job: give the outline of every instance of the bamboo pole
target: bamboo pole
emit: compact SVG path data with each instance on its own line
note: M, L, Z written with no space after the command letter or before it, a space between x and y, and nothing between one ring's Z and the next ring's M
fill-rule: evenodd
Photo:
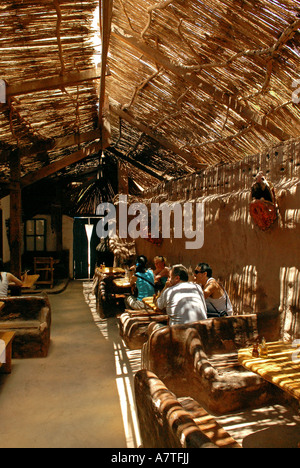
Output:
M21 259L22 243L21 224L22 212L21 189L20 178L21 172L21 168L19 150L16 150L11 153L10 162L11 178L10 201L10 270L12 274L19 278L21 277Z
M109 45L111 29L112 13L113 4L113 0L100 0L99 5L99 10L101 30L102 55L101 64L100 92L99 103L99 119L98 123L99 127L103 127L103 115L105 100L105 89L107 61Z

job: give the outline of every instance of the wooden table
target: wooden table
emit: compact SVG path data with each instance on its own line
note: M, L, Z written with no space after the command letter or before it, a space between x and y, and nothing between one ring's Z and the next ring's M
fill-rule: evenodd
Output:
M118 288L122 289L126 289L130 288L130 280L125 278L117 278L113 280L113 284Z
M39 278L41 276L39 275L28 275L24 278L26 279L23 281L22 289L31 289Z
M291 395L298 400L300 400L300 348L293 347L291 344L285 344L279 341L275 342L267 343L268 351L268 356L256 358L252 357L252 347L244 349L240 349L238 352L238 359L240 364L247 369L259 375L268 381L276 385Z
M4 302L0 302L0 312L2 310L5 305L5 303Z
M112 276L116 275L120 275L125 274L125 270L121 268L117 267L109 267L99 268L100 267L96 268L95 273L98 275L112 275Z
M7 374L11 373L11 369L12 349L12 344L15 333L13 332L0 332L0 373ZM5 356L5 359L2 358Z
M142 300L146 305L149 308L155 311L160 312L161 312L155 304L153 300L153 297L151 296L149 297L143 298Z

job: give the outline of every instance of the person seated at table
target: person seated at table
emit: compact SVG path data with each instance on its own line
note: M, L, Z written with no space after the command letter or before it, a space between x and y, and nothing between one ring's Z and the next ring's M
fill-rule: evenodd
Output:
M154 283L154 274L152 269L147 269L147 258L142 255L137 258L137 262L135 266L133 275L130 282L132 287L136 286L137 290L137 297L131 295L125 299L125 308L137 310L146 308L146 304L142 301L143 298L153 296L155 292Z
M201 285L207 305L208 317L226 316L233 315L233 310L231 302L229 297L225 289L217 280L212 277L212 269L209 264L205 263L199 263L196 267L194 273L195 283Z
M14 283L17 287L22 287L23 283L23 282L10 273L5 271L4 264L2 259L0 259L0 297L7 297L8 289L10 283Z
M166 267L166 258L162 256L156 256L154 259L155 270L154 271L155 285L157 290L162 290L164 287L169 277L169 273L170 271L168 267Z
M157 306L161 311L165 309L167 314L169 317L169 325L185 324L202 320L207 318L207 310L204 295L201 287L195 283L189 282L189 276L187 268L180 264L172 266L169 278L159 297L154 300Z

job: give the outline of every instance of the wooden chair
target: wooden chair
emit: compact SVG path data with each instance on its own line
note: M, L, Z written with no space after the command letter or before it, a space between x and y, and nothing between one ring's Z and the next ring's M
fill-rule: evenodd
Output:
M39 280L35 283L38 285L49 285L51 289L52 287L53 289L54 279L54 259L51 257L34 257L34 274L36 275L40 275L40 276Z

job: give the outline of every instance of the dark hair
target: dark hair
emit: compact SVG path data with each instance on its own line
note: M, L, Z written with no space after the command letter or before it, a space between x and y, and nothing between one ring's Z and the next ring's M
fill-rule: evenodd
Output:
M162 256L155 256L154 259L154 261L157 260L161 262L167 263L166 262L166 258Z
M181 264L177 264L172 267L173 272L173 276L179 276L181 281L187 282L189 278L189 276L187 268L183 265Z
M203 273L207 272L207 277L210 278L212 277L212 269L209 264L205 263L200 263L196 266L199 267L201 272Z
M136 272L144 273L146 270L147 261L147 257L146 257L142 255L137 257L136 268Z

